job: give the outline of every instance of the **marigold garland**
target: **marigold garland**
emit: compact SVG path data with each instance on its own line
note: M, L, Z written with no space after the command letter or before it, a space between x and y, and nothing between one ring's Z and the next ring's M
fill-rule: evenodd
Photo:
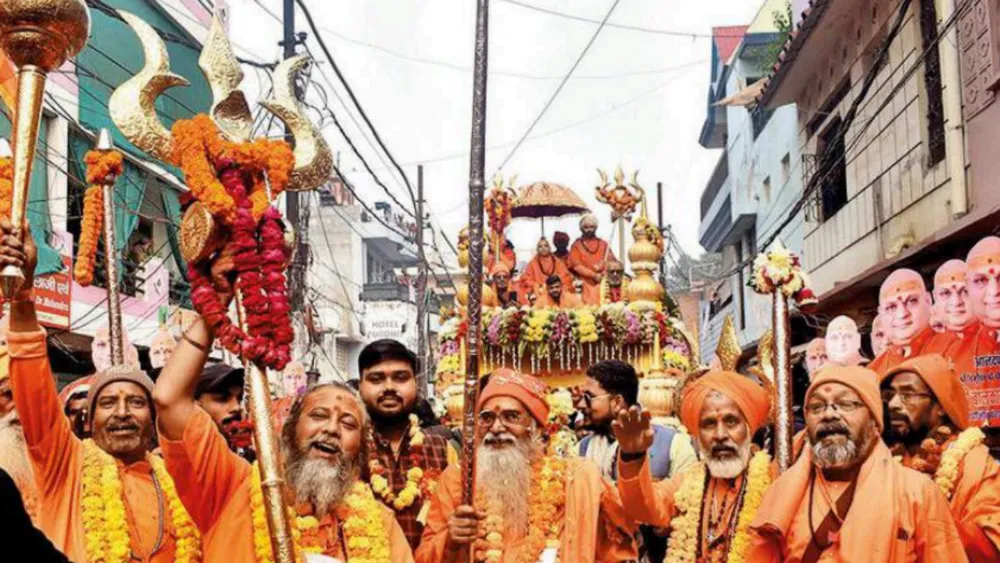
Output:
M272 198L286 189L294 166L294 156L287 143L263 139L247 143L232 143L223 139L213 121L203 114L192 119L177 122L173 128L176 141L174 159L184 172L194 197L203 203L229 230L229 244L236 262L237 286L241 293L246 314L246 331L233 324L218 297L202 264L189 264L189 276L192 287L192 301L196 309L213 328L224 347L240 357L277 370L283 369L290 360L290 347L294 334L289 316L291 312L284 269L288 261L280 213L269 204Z
M772 483L772 479L770 467L772 461L766 452L761 451L754 455L749 464L747 473L748 485L744 496L742 508L738 516L736 530L729 548L727 563L742 563L746 561L746 554L751 542L749 528L757 513L766 491Z
M0 158L0 217L9 217L11 213L12 201L12 183L13 171L12 158Z
M566 460L552 456L547 456L533 464L533 475L531 489L529 496L529 511L528 534L517 563L536 563L543 551L548 548L558 549L560 545L560 527L557 519L565 504L566 496ZM503 535L504 525L503 518L499 513L501 508L490 502L486 502L480 493L477 505L483 509L487 515L481 534L474 544L474 560L478 562L497 563L503 558L504 546Z
M371 489L376 496L380 497L385 505L397 511L404 510L414 504L419 498L429 499L434 493L440 471L423 469L426 461L423 447L425 436L420 427L419 418L414 414L409 415L410 427L408 431L410 439L410 458L413 466L406 473L407 482L397 496L388 480L388 471L378 458L377 451L373 444L369 451L372 452L369 463L370 481Z
M86 179L89 186L85 193L82 223L76 263L74 267L74 277L81 286L90 286L93 282L97 249L103 227L104 204L103 197L103 185L113 184L124 171L124 162L122 154L117 151L92 150L86 153L84 160L87 166Z
M83 444L84 452L81 492L82 517L85 534L85 547L88 561L95 563L124 563L130 561L131 548L121 481L117 465L112 457L103 451L91 440L85 440ZM162 461L155 456L149 455L148 460L160 485L167 510L165 517L171 520L175 540L175 560L179 563L198 563L201 559L201 541L197 529L178 497L175 486Z
M957 439L942 453L940 463L934 475L934 480L947 498L951 500L958 474L959 466L969 452L984 442L985 436L981 429L977 427L970 427L960 433Z

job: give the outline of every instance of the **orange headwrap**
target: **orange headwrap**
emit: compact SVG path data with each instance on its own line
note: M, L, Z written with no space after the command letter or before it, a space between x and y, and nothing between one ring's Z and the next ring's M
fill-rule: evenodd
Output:
M815 373L811 384L806 393L804 404L808 403L813 392L819 387L827 383L839 383L848 387L855 391L871 412L881 432L884 426L883 413L883 408L879 386L877 381L878 377L872 370L858 366L847 366L827 365Z
M511 268L506 264L502 261L497 261L490 270L490 275L495 276L499 273L503 272L509 275L511 272Z
M913 373L920 377L934 394L938 402L946 412L951 422L963 430L969 426L969 404L961 380L948 361L938 353L913 357L887 372L882 381L883 386L891 381L895 375L902 373Z
M543 426L548 422L549 406L546 400L548 386L539 379L530 375L520 373L508 368L502 368L493 372L485 388L479 395L477 409L481 409L489 399L500 396L513 398L521 402L531 415Z
M680 411L680 419L692 436L697 436L702 408L708 395L714 391L721 393L735 402L745 418L751 435L766 421L770 408L770 403L766 392L754 381L737 373L719 370L710 372L685 387L683 394Z

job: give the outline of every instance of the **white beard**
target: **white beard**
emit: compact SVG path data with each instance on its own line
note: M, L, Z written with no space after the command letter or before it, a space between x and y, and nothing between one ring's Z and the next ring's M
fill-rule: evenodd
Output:
M335 464L321 459L311 459L304 456L296 456L287 463L287 481L296 495L297 502L310 504L313 508L316 517L321 518L328 514L340 504L358 477L358 463L356 459L349 460L341 456Z
M705 462L711 477L718 479L734 479L744 472L748 465L751 454L751 442L748 438L742 445L737 445L731 441L726 444L737 450L737 457L733 458L717 459L712 456L710 447L706 449L703 445L699 444L700 456Z
M12 411L0 418L0 467L8 473L16 483L33 483L34 479L33 471L29 462L23 431L20 425L13 422L18 419L16 411Z
M477 482L482 488L487 505L499 507L503 518L505 529L513 540L526 536L529 519L529 499L532 476L532 462L541 452L540 446L533 438L515 439L508 434L503 434L499 437L506 442L513 439L513 445L496 446L483 441L477 450L476 464Z

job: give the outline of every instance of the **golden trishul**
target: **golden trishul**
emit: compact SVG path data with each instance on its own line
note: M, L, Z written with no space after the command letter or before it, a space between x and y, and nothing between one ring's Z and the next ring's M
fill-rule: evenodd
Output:
M119 14L136 33L142 45L146 64L139 72L116 89L110 98L109 107L112 120L130 142L153 157L172 163L173 141L171 133L160 122L155 109L155 101L166 89L190 84L186 79L171 72L166 46L153 28L135 15L119 10ZM288 190L299 191L315 189L329 180L333 164L331 152L327 143L303 113L294 93L294 75L308 65L310 59L304 54L284 60L273 70L274 98L260 103L285 123L294 138L295 165ZM227 139L233 142L250 141L254 117L239 86L243 79L243 73L217 13L213 18L198 64L212 89L213 101L209 114Z

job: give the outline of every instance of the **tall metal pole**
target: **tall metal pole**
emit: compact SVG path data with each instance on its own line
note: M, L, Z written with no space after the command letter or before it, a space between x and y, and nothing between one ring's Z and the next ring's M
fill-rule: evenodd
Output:
M420 372L418 379L420 396L424 396L427 386L427 334L426 330L428 313L427 300L427 259L422 259L418 266L418 274L416 288L417 312L417 353L420 360ZM416 243L419 255L424 258L424 231L425 227L424 214L424 195L423 166L418 164L417 173L417 187L416 218L417 222Z
M483 270L483 247L485 172L485 147L487 94L488 22L489 0L477 0L477 8L470 162L469 245L469 273L467 311L468 316L466 372L464 382L463 453L461 464L462 488L462 504L470 505L474 504L476 403L478 396Z
M793 463L792 455L793 427L791 366L790 353L790 324L788 299L779 287L774 291L773 298L772 325L774 333L774 369L776 381L776 387L775 454L779 472L785 472Z
M289 267L289 290L290 304L293 311L301 311L303 307L305 269L308 253L307 249L296 248L295 257ZM295 31L295 0L283 0L283 38L280 44L283 48L283 58L288 59L296 56L296 48L298 41ZM289 224L296 233L296 246L307 229L301 225L299 192L295 191L286 191L286 216ZM294 140L290 130L286 127L285 139L289 144L293 144ZM299 88L296 84L296 97L301 100L301 93Z
M106 286L108 297L109 341L112 366L118 367L124 365L124 344L122 322L122 313L119 290L119 259L115 217L114 184L114 176L103 180L101 187L103 202L103 228L105 255ZM108 152L115 150L109 129L101 129L96 147L97 151Z
M663 205L663 186L662 182L657 182L656 188L657 194L657 225L662 237L664 230ZM661 286L666 290L667 284L666 259L667 250L669 252L669 241L665 248L665 252L661 254L659 262L659 274Z

